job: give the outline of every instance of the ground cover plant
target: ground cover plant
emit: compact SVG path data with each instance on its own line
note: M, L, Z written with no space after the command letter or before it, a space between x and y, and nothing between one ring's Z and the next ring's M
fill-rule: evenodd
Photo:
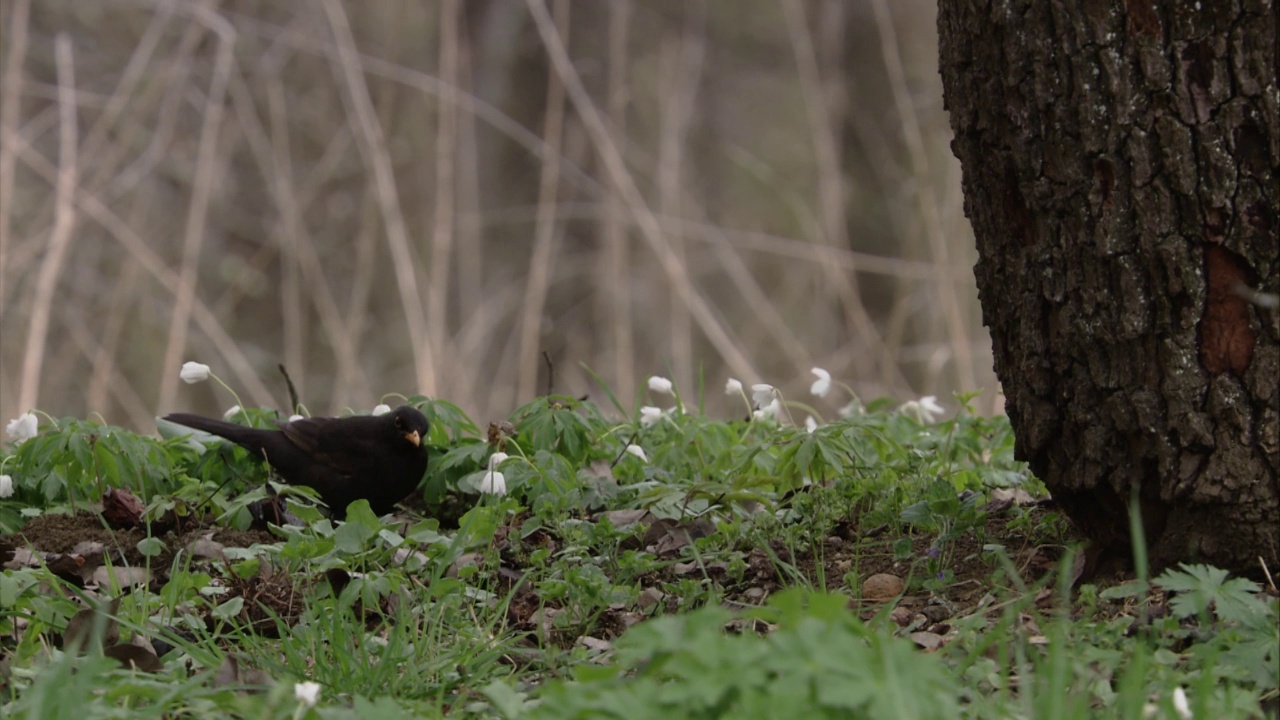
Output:
M561 396L540 397L503 418L478 423L444 399L408 397L429 418L430 465L422 487L394 514L377 518L361 500L337 523L312 504L312 492L274 482L265 465L237 447L161 424L159 437L136 434L98 420L29 415L14 421L0 458L0 716L33 718L220 717L772 718L777 717L1263 717L1277 706L1280 634L1276 588L1196 565L1149 572L1139 543L1131 568L1109 567L1089 555L1014 454L1008 422L971 413L970 398L861 401L817 369L814 395L848 394L839 418L828 418L769 386L729 381L722 389L742 402L736 417L709 417L702 409L709 387L678 388L659 376L648 380L649 406L623 408L603 384L599 401ZM237 405L227 415L235 421L267 428L282 416Z

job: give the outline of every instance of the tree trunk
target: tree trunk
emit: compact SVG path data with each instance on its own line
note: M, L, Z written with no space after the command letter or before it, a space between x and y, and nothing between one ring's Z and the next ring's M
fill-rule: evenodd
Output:
M1277 222L1280 217L1280 55L1277 51L1277 6L1274 0L1083 0L942 0L939 11L940 63L955 152L962 165L966 212L974 227L980 258L974 270L1020 455L1088 538L1116 556L1129 556L1129 499L1138 497L1150 556L1156 568L1177 561L1207 562L1238 571L1280 570L1280 333L1274 301L1280 265Z

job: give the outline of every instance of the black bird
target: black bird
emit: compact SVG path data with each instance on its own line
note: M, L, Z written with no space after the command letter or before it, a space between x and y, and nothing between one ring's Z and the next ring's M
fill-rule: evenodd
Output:
M265 458L287 483L315 488L336 518L343 518L348 504L359 499L367 499L374 513L381 515L391 511L394 505L416 489L426 470L428 458L426 448L422 444L428 429L428 420L419 410L406 405L384 415L335 418L308 418L280 424L280 430L257 429L191 414L177 413L165 416L165 420L223 437Z

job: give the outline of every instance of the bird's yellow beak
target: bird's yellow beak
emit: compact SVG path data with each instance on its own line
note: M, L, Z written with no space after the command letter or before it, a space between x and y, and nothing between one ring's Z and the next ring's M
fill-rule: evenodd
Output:
M404 434L405 438L416 447L420 447L421 443L421 437L417 429Z

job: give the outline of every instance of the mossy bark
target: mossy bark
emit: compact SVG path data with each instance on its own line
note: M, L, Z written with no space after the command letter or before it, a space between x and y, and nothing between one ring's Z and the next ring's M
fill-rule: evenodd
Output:
M1088 0L1081 2L942 0L939 11L940 65L957 155L962 165L966 212L973 225L981 258L974 269L1019 452L1078 526L1101 548L1117 556L1129 556L1129 498L1138 496L1151 557L1157 567L1180 561L1201 561L1257 573L1260 559L1280 571L1280 330L1276 312L1252 291L1276 292L1280 282L1280 108L1277 4L1263 0Z

